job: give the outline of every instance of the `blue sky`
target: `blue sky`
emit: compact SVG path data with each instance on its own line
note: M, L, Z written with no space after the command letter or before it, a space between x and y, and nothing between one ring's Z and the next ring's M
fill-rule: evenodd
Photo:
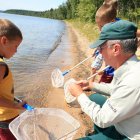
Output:
M56 8L63 3L64 3L68 0L0 0L0 10L15 9L29 10L38 11L43 11L48 10L52 8Z

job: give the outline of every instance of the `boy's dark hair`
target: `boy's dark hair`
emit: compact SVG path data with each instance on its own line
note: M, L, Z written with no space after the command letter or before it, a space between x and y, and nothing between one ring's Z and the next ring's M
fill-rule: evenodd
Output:
M0 36L5 36L9 39L13 39L17 37L20 37L22 40L23 38L22 34L19 28L14 24L10 21L6 19L0 19Z

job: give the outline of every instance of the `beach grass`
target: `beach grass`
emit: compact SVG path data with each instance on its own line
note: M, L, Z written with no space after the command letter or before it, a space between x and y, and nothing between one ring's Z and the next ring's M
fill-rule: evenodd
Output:
M99 35L99 30L96 24L97 23L91 23L79 21L78 19L74 20L76 19L72 20L66 20L66 22L70 22L68 23L72 24L72 26L76 29L84 36L91 42L97 39Z
M89 42L94 42L99 36L99 30L96 23L93 23L83 22L77 19L72 19L74 20L67 20L65 21L72 25L75 29L79 31L80 34L83 34L81 35L87 38ZM139 58L140 60L140 51L139 48L136 54ZM137 24L138 28L139 30L140 28L140 22L139 20ZM123 17L123 18L120 19L129 20L127 19ZM138 47L140 48L139 44Z
M78 19L73 19L75 20L66 20L66 22L70 22L68 23L72 24L72 26L76 29L84 36L91 42L95 40L99 37L99 30L96 23L91 23L79 21ZM139 20L138 25L137 23L139 30L140 28L140 22ZM127 20L129 19L123 18L121 18Z

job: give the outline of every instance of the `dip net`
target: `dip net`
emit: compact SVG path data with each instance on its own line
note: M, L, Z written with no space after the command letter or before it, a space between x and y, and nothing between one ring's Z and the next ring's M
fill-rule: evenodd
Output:
M52 85L57 88L60 87L62 87L64 83L64 76L66 75L74 69L78 67L80 65L86 61L90 58L94 56L94 54L90 56L85 59L74 66L68 70L66 70L63 72L62 72L57 68L52 71L51 77Z
M51 76L52 85L57 88L60 87L62 87L64 82L64 77L61 71L57 68L53 70Z
M72 96L70 90L69 92L69 87L71 84L76 82L76 80L72 78L68 80L67 80L64 85L64 91L65 99L67 103L70 103L76 100L76 97ZM109 67L109 65L99 71L92 75L86 79L87 81L94 77L95 76Z
M18 117L11 122L9 126L10 130L16 138L18 140L72 140L73 137L80 126L79 122L76 120L74 118L64 111L60 109L50 108L35 108L34 110L30 111L26 111L23 113Z

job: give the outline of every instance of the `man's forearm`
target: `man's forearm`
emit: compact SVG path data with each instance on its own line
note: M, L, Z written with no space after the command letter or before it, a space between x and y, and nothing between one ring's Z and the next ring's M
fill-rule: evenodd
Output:
M110 96L111 90L112 92L112 85L111 84L103 83L95 83L94 81L93 86L92 90L93 90L98 93L101 94L105 95Z

